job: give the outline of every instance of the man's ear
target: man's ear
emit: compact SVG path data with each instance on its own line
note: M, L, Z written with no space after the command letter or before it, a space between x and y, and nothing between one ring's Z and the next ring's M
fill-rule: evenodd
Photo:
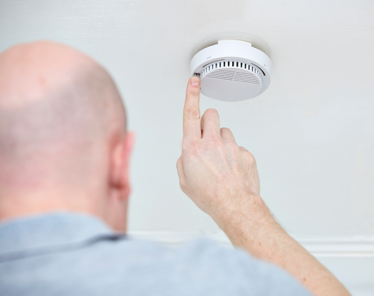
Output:
M127 199L131 191L129 171L130 157L134 146L135 138L135 134L132 130L131 132L127 132L125 136L117 143L113 150L112 155L110 178L110 189L112 192L112 197L114 193L116 199L122 200Z

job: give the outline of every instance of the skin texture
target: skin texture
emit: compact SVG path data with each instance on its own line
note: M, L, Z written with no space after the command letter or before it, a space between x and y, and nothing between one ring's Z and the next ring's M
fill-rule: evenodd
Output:
M232 133L228 128L220 128L219 113L214 109L207 109L200 119L199 101L200 95L200 79L193 76L188 83L184 108L183 127L182 156L177 160L177 168L181 188L201 210L210 215L219 226L223 230L234 245L249 251L252 255L280 266L294 276L316 296L350 295L341 283L317 260L299 244L289 236L275 220L260 196L260 185L256 162L254 156L243 147L238 146Z
M41 41L15 46L0 54L0 220L59 210L65 210L90 213L101 218L115 230L126 232L128 198L130 193L129 170L129 162L134 140L134 132L126 132L126 116L124 106L114 83L107 71L89 57L67 46L52 42Z

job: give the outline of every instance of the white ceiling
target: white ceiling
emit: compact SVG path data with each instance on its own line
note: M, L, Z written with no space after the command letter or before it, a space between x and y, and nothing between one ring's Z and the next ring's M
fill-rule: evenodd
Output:
M274 69L270 88L261 96L252 100L235 103L220 102L205 97L201 97L201 109L215 108L220 112L222 126L231 128L237 139L238 144L253 152L257 159L262 185L262 196L283 226L290 232L299 236L374 235L374 2L370 0L326 1L227 1L209 0L169 1L165 0L149 1L140 0L126 1L115 0L97 1L87 0L55 1L44 0L24 1L0 0L0 51L19 42L47 39L63 42L85 51L106 66L116 80L128 109L130 129L137 130L137 140L132 166L133 191L130 215L130 229L148 231L215 231L218 227L180 191L175 165L180 153L182 134L182 112L186 82L189 77L189 61L198 50L220 39L242 39L252 41L253 45L265 51L272 58Z

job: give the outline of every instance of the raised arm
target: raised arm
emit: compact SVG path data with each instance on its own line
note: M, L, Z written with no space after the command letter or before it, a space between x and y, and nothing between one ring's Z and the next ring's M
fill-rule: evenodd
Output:
M271 262L283 268L296 278L316 296L338 296L350 295L343 285L317 260L297 242L289 236L275 220L260 196L260 183L254 156L243 147L238 146L232 133L228 128L220 128L219 113L214 109L208 109L201 118L199 106L200 88L200 79L193 76L189 81L187 88L183 117L183 131L182 154L177 163L177 167L181 188L186 195L190 197L198 207L213 218L235 246L243 248L258 258Z

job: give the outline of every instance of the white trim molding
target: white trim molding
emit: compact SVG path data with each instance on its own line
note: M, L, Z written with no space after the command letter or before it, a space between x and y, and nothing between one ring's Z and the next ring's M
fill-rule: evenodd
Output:
M301 237L293 236L299 243L316 257L374 257L374 237L359 236L345 237ZM129 232L129 235L140 239L144 239L170 246L178 246L198 236L205 236L213 240L223 246L231 246L231 243L227 237L223 232L154 232L144 232L136 231L134 232Z

